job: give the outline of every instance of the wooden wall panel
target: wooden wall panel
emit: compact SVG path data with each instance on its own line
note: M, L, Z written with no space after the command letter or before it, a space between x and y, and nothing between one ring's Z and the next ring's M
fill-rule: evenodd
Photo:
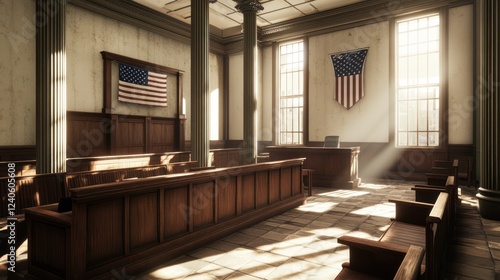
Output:
M270 204L274 203L280 200L280 174L280 170L270 170L269 173L269 187L270 185L269 200Z
M299 166L295 166L291 168L293 168L292 176L292 191L294 195L298 193L302 193L303 192L302 179L302 168Z
M114 200L105 201L97 203L88 208L87 217L87 221L93 221L87 224L87 263L91 266L122 255L124 254L124 203L122 199L112 199Z
M165 216L164 226L165 238L188 232L189 207L188 192L188 186L170 189L164 190L164 218Z
M33 232L32 238L28 241L30 242L29 246L35 247L34 254L30 255L31 261L34 265L43 267L62 278L65 278L66 262L66 230L65 228L42 223L34 222L34 226L37 230ZM53 246L53 244L57 244L57 246Z
M132 196L129 199L130 210L129 215L129 235L130 249L132 250L141 246L154 243L159 243L158 226L158 192L150 193Z
M256 208L258 209L260 208L268 205L269 195L269 194L268 171L262 171L264 172L260 172L256 173L255 180L256 180L255 184L255 188L256 196L255 194L256 204Z
M254 174L248 174L246 175L242 175L242 203L241 205L242 209L242 213L255 209L255 181Z
M236 195L237 183L237 177L233 176L229 177L229 176L223 179L219 179L217 182L217 205L218 221L222 221L228 218L236 216L236 203L237 199Z
M211 183L193 184L193 195L192 208L191 206L193 221L193 229L207 226L215 223L214 203L215 191L215 186L213 182L209 182Z
M171 120L153 119L149 128L149 140L150 146L148 152L157 153L172 151L176 150L174 138L175 132L175 122Z
M131 154L144 153L146 152L145 129L145 122L141 119L134 119L131 117L127 118L119 118L116 131L116 154Z
M291 181L291 168L287 167L288 168L284 168L281 170L280 187L281 195L281 199L289 198L292 194Z
M109 148L109 139L110 141L108 130L107 121L104 115L99 114L68 112L67 119L67 157L77 157L98 156L107 155Z

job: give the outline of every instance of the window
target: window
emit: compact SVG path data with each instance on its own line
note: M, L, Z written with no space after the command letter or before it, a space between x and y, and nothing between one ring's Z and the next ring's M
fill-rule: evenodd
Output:
M278 87L279 96L278 105L279 116L278 129L279 136L278 138L279 144L303 144L303 108L304 102L303 98L304 86L304 48L302 40L294 42L283 44L279 46L279 64Z
M401 147L426 147L439 146L440 114L440 18L438 14L433 14L420 17L397 21L395 26L396 34L396 84L396 131L397 145Z

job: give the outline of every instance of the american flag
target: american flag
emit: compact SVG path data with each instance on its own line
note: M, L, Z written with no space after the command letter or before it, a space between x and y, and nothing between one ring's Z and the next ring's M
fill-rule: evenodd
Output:
M363 67L368 50L367 48L358 50L332 54L331 57L335 73L335 92L334 96L335 100L347 109L349 109L353 106L364 96L363 83Z
M167 106L167 75L163 74L157 73L136 67L124 64L119 64L119 83L118 100L125 102L147 105L158 106Z

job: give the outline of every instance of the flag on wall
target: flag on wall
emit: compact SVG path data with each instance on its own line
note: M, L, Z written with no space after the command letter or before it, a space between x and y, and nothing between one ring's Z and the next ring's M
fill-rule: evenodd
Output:
M119 80L118 101L155 106L167 106L167 75L163 74L157 73L136 67L124 64L119 64Z
M331 54L335 75L335 91L334 96L335 100L347 109L349 109L353 106L364 96L363 83L363 71L366 55L367 57L368 48L332 54Z

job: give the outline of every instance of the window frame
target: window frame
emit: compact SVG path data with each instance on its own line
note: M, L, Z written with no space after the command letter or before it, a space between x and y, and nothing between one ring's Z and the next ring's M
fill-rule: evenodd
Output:
M274 129L273 138L273 143L276 145L288 146L287 145L308 145L308 96L307 92L308 86L308 69L307 50L308 52L307 37L299 38L273 43L273 74L273 92L273 131ZM302 114L301 118L302 122L301 127L302 127L300 144L282 143L281 140L281 129L280 125L281 117L281 108L280 103L281 99L280 88L281 75L280 70L280 46L291 44L298 42L302 42L303 48L302 87Z
M390 74L390 128L390 140L395 148L404 149L442 149L447 147L448 143L448 54L448 10L445 8L432 9L416 13L391 18L390 23L390 60L389 64ZM438 146L418 146L418 142L416 146L400 146L398 142L398 124L397 83L396 79L397 75L397 49L397 35L397 22L403 20L420 17L434 14L439 15L439 58L440 62L439 101L439 128L438 132L439 138Z

